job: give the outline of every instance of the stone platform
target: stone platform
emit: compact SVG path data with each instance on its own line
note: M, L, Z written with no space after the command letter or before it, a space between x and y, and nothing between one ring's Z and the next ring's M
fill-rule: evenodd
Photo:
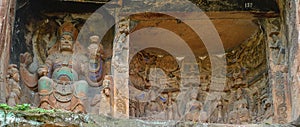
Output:
M0 110L0 122L1 126L14 127L18 126L19 127L29 127L33 126L52 127L66 127L64 126L73 127L81 126L86 127L153 127L151 126L160 127L174 127L172 126L179 127L292 127L296 126L295 123L281 125L277 124L271 124L267 123L259 124L235 125L229 124L225 124L203 123L192 122L164 121L146 121L134 119L117 119L109 117L97 115L91 115L79 114L58 110L51 110L35 109L33 110L27 110L23 111L15 110Z

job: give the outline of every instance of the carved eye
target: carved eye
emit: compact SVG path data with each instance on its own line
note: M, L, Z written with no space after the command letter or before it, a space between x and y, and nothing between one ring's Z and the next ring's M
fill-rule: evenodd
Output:
M72 37L68 37L67 40L69 41L73 41L73 38Z
M73 41L73 38L71 36L67 35L63 35L61 38L61 41Z

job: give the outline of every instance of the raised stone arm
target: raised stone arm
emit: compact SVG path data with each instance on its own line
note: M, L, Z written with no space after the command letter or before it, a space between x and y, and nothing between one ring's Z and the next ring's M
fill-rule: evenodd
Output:
M20 72L21 78L25 85L31 89L36 89L38 84L38 77L37 73L28 71L28 67L32 62L32 56L27 52L25 53L20 55Z

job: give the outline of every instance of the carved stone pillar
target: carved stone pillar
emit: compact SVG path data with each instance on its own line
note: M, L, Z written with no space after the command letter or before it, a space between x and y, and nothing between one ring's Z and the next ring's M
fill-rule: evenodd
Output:
M273 123L278 123L283 124L289 122L291 117L291 105L290 88L288 84L288 62L287 41L284 35L284 30L281 25L276 23L277 22L281 22L279 18L274 18L276 19L271 19L267 20L266 25L267 23L266 32L266 33L268 37L267 42L268 42L267 51L268 60L269 72L269 86L270 86L272 90L272 94L274 111Z
M290 5L289 3L290 8L288 10L287 8L287 13L286 20L288 20L287 24L288 30L288 35L290 38L288 39L290 43L289 44L290 57L289 58L289 69L290 75L289 73L291 91L291 95L292 115L292 120L297 120L298 117L300 117L300 34L300 19L299 21L300 15L300 1L290 1Z
M129 90L128 86L129 78L129 37L128 33L129 29L129 20L127 19L116 17L116 22L117 20L116 27L116 33L113 46L112 70L114 81L114 93L113 112L114 110L113 116L117 118L129 118Z
M0 103L5 103L6 101L5 96L6 98L6 93L4 92L6 88L6 83L5 85L6 80L6 78L5 80L7 70L9 63L9 59L10 53L12 32L13 28L15 11L15 7L16 1L14 0L1 0L0 3L0 64Z

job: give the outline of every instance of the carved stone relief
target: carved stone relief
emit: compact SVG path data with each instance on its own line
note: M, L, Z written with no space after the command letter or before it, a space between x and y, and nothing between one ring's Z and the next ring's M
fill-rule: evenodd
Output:
M269 62L270 60L269 69L269 78L272 89L273 104L274 112L274 116L273 120L278 123L286 123L290 117L289 115L288 117L289 111L290 108L291 110L290 103L289 88L287 87L288 82L287 63L287 56L286 45L286 41L284 37L281 33L283 33L280 24L277 23L280 22L280 19L274 18L275 19L270 19L265 21L267 25L266 24L267 33L265 34L269 35L268 42L270 49L267 50L268 56ZM267 103L265 108L270 107ZM265 113L268 114L270 113Z
M227 83L225 89L209 88L219 84L217 76L211 81L211 64L208 56L197 56L198 63L191 63L185 60L185 56L175 58L168 54L156 54L147 50L139 52L129 64L129 19L122 19L117 23L113 45L101 44L100 37L92 32L85 36L85 43L75 41L76 31L81 28L86 17L79 14L74 14L78 22L72 22L73 19L63 14L45 14L44 16L27 22L24 40L29 52L20 55L20 72L22 83L18 81L17 67L12 65L0 70L2 75L7 74L6 78L1 76L0 83L7 83L7 94L4 100L11 105L19 104L22 91L19 87L25 85L38 95L39 106L43 108L56 108L79 112L85 112L119 117L146 118L157 120L182 119L189 121L195 121L219 123L229 123L240 124L260 122L277 116L273 119L282 123L287 122L290 107L288 107L289 99L287 88L287 67L285 62L287 58L287 43L282 35L280 26L273 23L276 18L266 22L270 25L261 24L263 28L245 42L235 48L227 50L226 55L213 57L226 57L228 66L226 75ZM75 59L63 53L69 50L67 44L58 45L65 42L74 43ZM62 30L65 22L74 27ZM69 71L71 76L67 74L58 75L58 71ZM112 69L112 76L106 76L103 82L103 76L109 74ZM188 72L181 76L180 71ZM106 56L109 51L111 56ZM107 51L107 47L112 49ZM112 56L111 64L109 60ZM97 91L90 93L87 91ZM199 79L191 80L199 77Z
M258 31L255 35L246 42L235 48L226 52L227 68L227 83L225 89L215 88L210 88L212 84L219 84L218 79L211 80L211 64L208 56L197 56L197 63L187 62L184 56L175 58L168 53L162 54L156 54L154 49L145 50L141 51L134 56L130 64L128 63L129 51L129 20L123 19L116 25L117 29L112 49L113 47L111 66L113 76L107 77L102 83L102 78L104 74L99 75L101 69L105 70L104 66L106 57L104 45L100 44L99 36L89 36L89 44L86 49L75 42L75 48L81 59L93 63L87 66L89 73L78 73L83 74L84 80L76 80L80 85L88 83L88 89L92 87L97 88L97 93L88 96L86 91L74 97L81 98L77 101L71 96L64 95L73 95L72 90L67 84L63 86L58 85L54 86L47 90L38 87L44 82L54 82L53 77L55 70L49 68L47 64L52 63L59 64L50 59L64 60L68 61L69 57L65 57L61 51L66 49L59 47L54 40L60 40L59 35L48 35L46 41L50 48L35 47L33 53L26 53L21 55L20 60L21 61L20 70L21 77L24 84L34 91L39 91L40 99L40 107L47 108L59 108L73 111L86 112L118 117L126 117L157 120L177 120L196 121L218 123L230 123L241 124L259 122L273 117L273 102L267 78L266 51L266 43L262 31ZM28 33L28 38L31 43L36 43L41 44L36 41L45 39L45 35ZM78 60L75 62L63 62L63 65L70 65L76 69L76 63L82 63ZM47 24L51 24L58 28L59 24L55 24L53 20L45 21ZM279 109L284 115L285 109L284 107ZM50 78L42 78L50 74ZM82 104L79 110L75 108ZM181 75L181 71L188 72ZM216 56L216 60L217 58L226 56ZM38 69L33 67L39 65ZM69 77L61 79L64 81ZM241 94L237 97L235 93ZM194 92L191 93L191 86ZM32 29L28 26L28 30ZM189 80L197 78L196 80Z
M27 26L28 33L25 35L26 43L28 47L32 46L33 51L24 53L20 55L20 73L23 85L31 89L37 98L34 98L38 104L32 104L43 108L50 109L54 108L67 110L76 112L89 113L99 113L99 108L97 112L93 112L94 110L92 105L94 96L101 93L104 75L110 73L110 67L106 65L111 63L109 60L111 56L109 55L112 47L110 44L104 43L102 41L98 35L89 35L89 33L79 34L79 28L82 28L81 18L85 16L74 15L76 18L69 14L57 17L52 17L48 15L44 16L45 19L37 22L40 26L38 27L29 22ZM85 41L81 36L87 36ZM27 91L22 91L27 95ZM78 41L84 41L84 43Z
M114 92L113 108L114 112L114 117L121 118L129 118L129 95L128 84L129 76L128 78L129 72L129 63L128 65L129 59L129 35L128 37L129 31L129 20L127 19L119 19L121 20L116 20L118 21L116 25L117 28L113 46L112 70L112 71L114 79L114 84L115 84L113 88Z
M59 39L55 45L58 45L50 49L50 54L46 59L45 64L41 64L36 73L32 79L39 78L38 83L37 81L29 82L27 85L31 88L38 87L38 92L40 96L40 102L39 107L49 109L56 108L85 113L86 112L84 100L86 102L87 96L88 84L92 86L96 87L100 86L102 82L103 62L101 57L101 53L103 49L97 47L97 38L96 40L92 38L93 43L89 47L89 51L88 55L90 61L87 61L88 59L84 52L79 50L80 44L75 42L78 35L78 31L68 18L70 17L65 17L65 20L61 25L58 31L58 35L57 35ZM22 69L22 76L23 80L27 80L23 77L27 77L30 73L25 66L29 64L30 57L27 52L27 54L21 55ZM90 68L86 71L84 69L86 68ZM38 86L31 86L32 84ZM97 49L92 48L93 46ZM86 77L84 79L81 77Z
M8 66L7 79L7 89L6 91L7 95L6 99L7 101L6 103L11 106L16 106L14 105L20 104L21 90L21 88L19 84L20 78L19 71L17 67L17 65L13 64L12 64Z
M190 63L182 60L177 64L176 59L167 53L163 54L156 54L154 48L145 49L137 53L132 59L129 70L130 74L130 93L137 93L130 97L130 112L135 112L130 114L132 118L165 120L170 119L183 119L189 121L197 121L217 123L222 123L243 124L259 122L273 117L273 106L271 96L271 91L268 85L267 75L266 44L262 31L258 31L255 35L246 42L226 53L227 65L227 83L224 89L216 88L210 88L211 84L218 84L218 79L211 80L211 64L208 56L204 56L198 57L198 63ZM149 102L161 104L160 108L153 108L165 113L165 117L151 117L145 109ZM151 93L147 93L154 87L159 87L161 92L157 93L158 100L146 102L142 101ZM199 76L199 81L186 80L192 76ZM197 108L192 110L192 112L188 111L188 106L195 104ZM196 91L197 95L191 94L191 87ZM185 75L180 75L180 71L184 71L189 72ZM199 67L200 75L194 70ZM169 105L175 108L170 111ZM182 82L183 79L188 82ZM172 116L168 114L176 114ZM163 100L169 100L166 102Z
M113 114L113 85L114 87L113 81L113 77L111 75L107 75L104 77L103 86L103 87L100 93L101 94L96 94L93 99L91 104L92 110L91 112L95 114L101 114L107 116L112 116Z
M118 29L117 27L118 33L116 35L114 43L114 52L113 61L112 65L113 65L115 70L116 70L120 73L125 73L128 69L127 65L126 64L128 60L127 59L127 53L129 49L129 44L127 35L129 34L129 28L128 30L129 25L125 23L129 22L127 21L120 21L122 22L118 23Z

